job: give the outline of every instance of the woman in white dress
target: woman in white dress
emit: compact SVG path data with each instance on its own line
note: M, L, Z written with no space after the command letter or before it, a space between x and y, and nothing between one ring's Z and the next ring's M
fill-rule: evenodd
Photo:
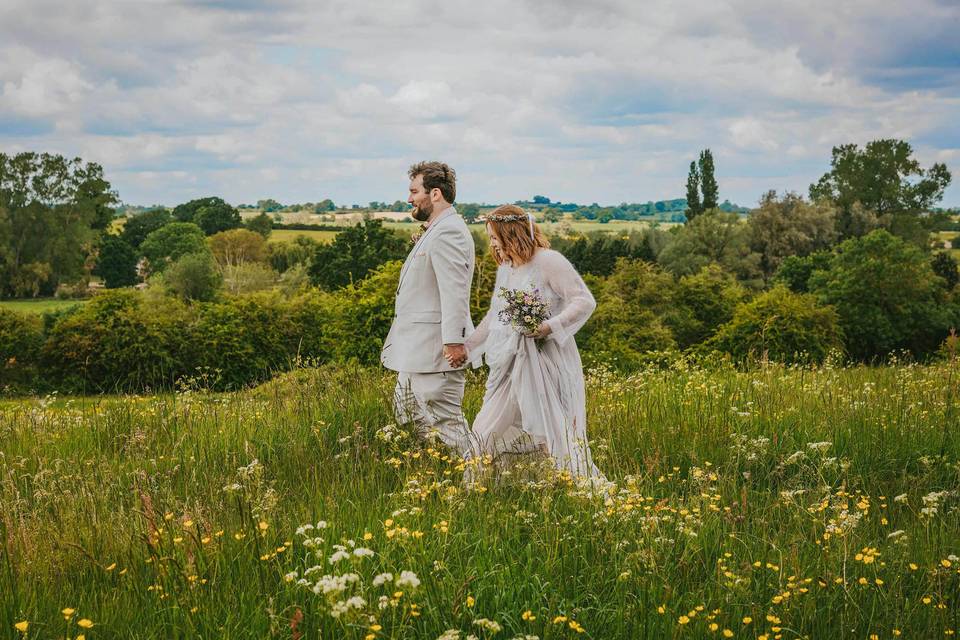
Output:
M557 468L568 471L575 477L602 477L592 460L586 432L585 391L581 359L573 336L589 318L596 306L594 298L576 270L562 254L549 248L549 243L530 216L517 206L504 204L485 218L492 253L499 266L489 311L465 343L468 361L477 362L482 354L490 367L482 407L473 424L473 432L480 453L496 457L508 452L544 451L551 456ZM500 294L500 287L511 289L536 288L549 307L547 320L529 335L523 335L498 317L506 303Z

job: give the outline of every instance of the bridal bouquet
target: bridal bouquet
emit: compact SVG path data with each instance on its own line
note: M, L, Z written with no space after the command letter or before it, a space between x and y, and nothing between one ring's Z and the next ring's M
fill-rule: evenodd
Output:
M501 286L499 293L507 305L498 314L501 321L509 325L522 334L527 335L535 331L549 316L549 306L542 298L537 288L532 287L526 290L522 289L509 289ZM541 339L537 339L538 347Z

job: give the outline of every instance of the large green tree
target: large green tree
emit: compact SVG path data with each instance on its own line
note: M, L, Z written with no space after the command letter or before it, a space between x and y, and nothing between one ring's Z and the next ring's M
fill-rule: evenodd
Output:
M714 209L705 212L681 227L676 227L672 230L671 241L658 255L657 260L667 270L678 276L694 274L711 263L719 264L727 271L734 274L742 281L750 281L759 278L759 256L750 249L750 228L735 214Z
M719 202L718 197L718 184L715 177L715 167L711 149L702 150L698 162L702 197L701 204L703 210L710 210L718 207Z
M856 203L880 217L888 219L904 215L913 216L927 210L942 199L945 188L950 184L951 175L944 163L935 163L925 171L913 156L913 150L908 142L895 139L882 139L869 142L862 150L857 144L845 144L832 149L831 169L810 187L810 199L828 199L840 208L839 229L845 237L858 235L854 207Z
M203 231L197 225L187 222L172 222L148 234L140 248L143 255L148 261L151 273L163 272L169 264L188 254L209 253L209 249Z
M169 223L172 219L170 212L163 208L158 208L128 217L123 227L121 237L134 248L139 248L143 241L149 233L156 230Z
M244 225L248 230L256 232L265 238L269 237L272 231L273 225L273 219L265 213L262 213L247 220Z
M848 352L857 359L866 360L885 356L895 350L905 349L919 356L932 352L944 339L951 324L956 322L956 310L949 304L944 280L935 274L925 251L881 229L860 238L852 238L837 246L828 269L813 271L809 281L810 291L823 302L836 307Z
M687 207L685 214L688 222L698 215L703 212L703 208L700 195L700 173L696 162L691 160L686 186L686 193Z
M314 255L309 271L310 276L313 283L329 290L337 289L360 280L373 270L390 260L401 260L405 258L409 250L408 242L390 230L383 227L382 220L369 218L338 233L333 243L319 246Z
M27 152L14 155L0 154L0 296L19 297L53 293L59 284L80 281L88 275L88 259L96 248L99 236L110 223L117 197L104 177L102 167L95 163L84 163L80 158L68 159L59 155Z
M769 282L785 258L792 256L805 256L817 251L829 248L836 240L835 220L836 214L834 206L824 201L809 203L796 193L787 193L780 199L774 191L769 191L762 198L759 208L751 212L747 222L750 232L750 246L759 256L759 265L765 282Z
M103 278L105 288L116 288L135 285L137 281L137 270L138 256L136 250L127 242L120 237L113 235L109 235L104 238L98 253L97 260L93 273Z
M218 197L206 197L193 200L175 207L173 211L173 218L180 222L192 222L201 228L206 235L212 235L218 232L243 226L242 221L238 210Z

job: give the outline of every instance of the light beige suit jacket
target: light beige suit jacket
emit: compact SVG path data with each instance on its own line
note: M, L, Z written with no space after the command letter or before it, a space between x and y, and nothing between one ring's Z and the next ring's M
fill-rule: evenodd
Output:
M381 353L381 362L386 368L397 371L415 373L428 373L454 370L443 356L443 344L462 344L474 329L470 314L469 298L474 270L475 252L473 239L466 224L452 206L434 220L418 240L409 254L402 268L395 303L395 316Z

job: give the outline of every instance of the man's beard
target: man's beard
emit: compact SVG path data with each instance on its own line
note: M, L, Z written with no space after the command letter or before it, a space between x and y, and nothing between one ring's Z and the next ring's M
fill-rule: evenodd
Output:
M434 207L432 202L429 202L422 206L417 206L412 212L412 217L419 222L424 222L428 220L433 212Z

